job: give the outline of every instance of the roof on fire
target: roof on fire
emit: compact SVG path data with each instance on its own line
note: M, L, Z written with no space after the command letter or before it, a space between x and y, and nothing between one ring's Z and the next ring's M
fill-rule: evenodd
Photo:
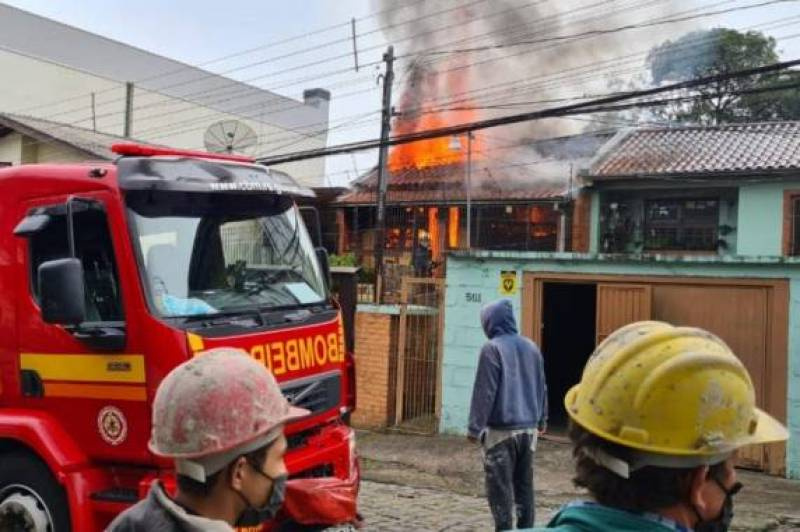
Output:
M529 141L526 146L534 160L510 161L506 159L507 153L487 151L482 159L474 160L472 167L470 200L478 202L524 201L529 200L556 201L567 197L570 187L570 176L588 163L599 148L613 136L614 132L605 131L557 138ZM421 167L410 167L390 172L388 177L387 204L441 204L464 203L466 199L467 164L461 162ZM352 182L352 189L337 199L338 205L374 205L377 198L377 167Z

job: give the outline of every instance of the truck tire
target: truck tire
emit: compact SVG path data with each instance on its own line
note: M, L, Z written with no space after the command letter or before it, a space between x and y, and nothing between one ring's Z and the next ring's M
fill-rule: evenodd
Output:
M30 453L22 451L13 451L0 454L0 530L11 532L70 532L70 518L66 494L63 488L56 480L45 463Z

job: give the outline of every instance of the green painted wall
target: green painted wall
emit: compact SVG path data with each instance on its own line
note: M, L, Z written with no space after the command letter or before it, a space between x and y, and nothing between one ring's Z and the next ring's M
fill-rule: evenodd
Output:
M702 257L678 259L623 259L591 255L500 252L474 252L470 254L455 254L448 257L446 280L442 416L439 428L445 433L465 434L478 353L485 339L479 323L479 312L481 305L501 297L499 286L501 271L515 271L521 284L523 271L624 275L649 275L759 278L790 278L788 402L788 425L792 435L787 448L787 470L790 477L800 479L800 261L773 259L738 259L730 257ZM520 313L520 289L511 298L518 320Z
M782 254L782 234L783 196L784 184L772 183L761 183L741 186L739 190L737 254L741 256L778 256Z

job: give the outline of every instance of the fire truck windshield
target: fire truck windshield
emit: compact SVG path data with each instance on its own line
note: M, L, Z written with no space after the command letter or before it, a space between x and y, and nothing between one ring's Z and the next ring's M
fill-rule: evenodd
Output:
M126 194L134 243L138 248L143 275L154 311L162 317L183 317L300 306L321 303L327 299L325 283L311 242L298 211L290 199L275 195L229 194L138 191Z

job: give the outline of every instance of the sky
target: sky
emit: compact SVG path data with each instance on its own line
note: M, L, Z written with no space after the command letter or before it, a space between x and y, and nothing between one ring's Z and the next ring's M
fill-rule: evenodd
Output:
M298 0L292 1L234 0L211 2L207 0L136 0L4 0L7 4L174 59L221 73L232 70L228 75L300 100L304 88L325 87L332 92L329 145L379 137L381 91L378 81L381 58L392 36L381 30L382 21L374 14L387 9L405 9L421 0ZM771 21L800 17L800 1L787 1L744 11L703 19L694 23L696 27L728 26L741 29ZM343 184L375 165L376 152L330 157L327 163L329 184ZM783 59L800 59L800 25L800 20L768 33L780 38L778 48ZM759 4L759 0L716 1L712 0L685 0L680 5L692 7L708 6L708 10ZM351 32L351 18L356 18L359 71L355 72ZM423 0L436 5L451 6L460 0ZM402 80L408 63L399 62L397 74ZM217 60L238 53L225 60Z

